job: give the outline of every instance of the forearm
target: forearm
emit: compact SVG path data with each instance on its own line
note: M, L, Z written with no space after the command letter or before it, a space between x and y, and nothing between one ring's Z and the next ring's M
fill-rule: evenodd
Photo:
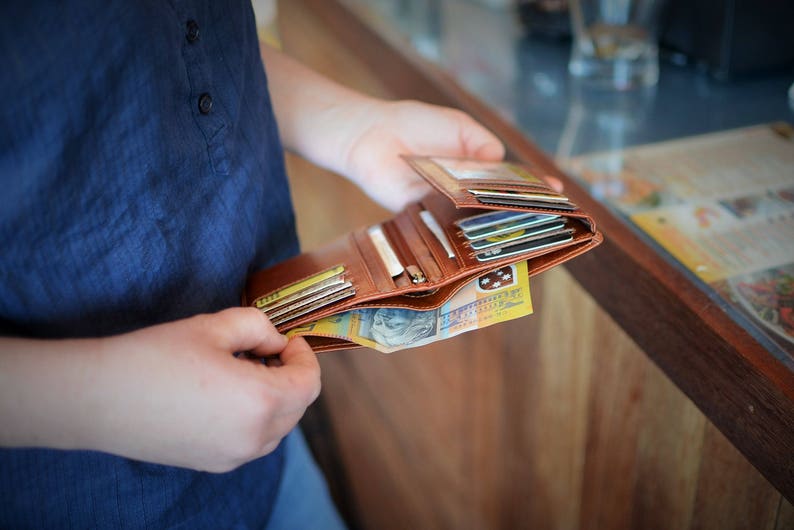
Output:
M381 101L366 96L334 82L311 70L287 56L267 46L262 46L262 55L268 75L270 94L283 143L286 148L321 166L343 174L351 145L366 129L376 106L383 105Z
M77 448L89 449L98 448L87 441L98 438L93 431L97 425L89 423L88 418L97 419L97 392L107 379L102 375L103 365L100 361L103 341L99 339L61 340L38 340L2 338L0 344L0 446L28 446L70 449Z
M259 310L251 308L232 308L212 314L200 315L107 338L52 341L0 338L0 446L96 450L145 461L212 471L225 471L272 451L284 435L297 423L306 408L316 397L320 387L319 366L314 354L303 339L286 340ZM232 353L245 350L261 356L279 354L283 365L277 368L238 359Z
M213 379L209 361L193 353L184 332L158 336L170 326L164 325L106 338L61 340L0 339L0 446L95 450L152 462L188 465L172 455L190 454L191 447L179 447L184 440L179 436L190 431L181 427L182 422L190 423L191 411L187 403L197 404L202 413L212 408L206 401L214 398L201 387ZM186 320L184 325L197 327L196 320Z

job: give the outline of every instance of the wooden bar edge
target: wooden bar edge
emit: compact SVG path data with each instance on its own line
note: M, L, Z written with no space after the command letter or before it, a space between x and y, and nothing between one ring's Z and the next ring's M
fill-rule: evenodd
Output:
M592 198L572 179L564 178L566 194L596 218L606 240L599 248L564 265L576 279L645 352L745 456L790 502L794 503L794 409L794 374L773 356L681 272L667 262L603 206ZM306 4L334 30L340 42L386 83L397 97L415 99L462 109L496 133L504 142L511 158L524 161L542 156L550 168L555 165L517 129L481 101L463 89L449 76L413 52L407 42L375 18L362 19L361 14L339 1L307 0Z

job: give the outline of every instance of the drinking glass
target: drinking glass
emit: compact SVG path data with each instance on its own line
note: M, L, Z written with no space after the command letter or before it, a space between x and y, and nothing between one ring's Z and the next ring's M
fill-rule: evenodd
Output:
M574 39L568 72L591 85L620 90L626 90L641 86L650 86L657 83L659 74L657 32L663 0L570 0L570 12Z

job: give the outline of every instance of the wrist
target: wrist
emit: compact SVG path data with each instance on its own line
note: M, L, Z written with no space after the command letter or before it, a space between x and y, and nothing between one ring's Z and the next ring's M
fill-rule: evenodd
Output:
M335 109L333 115L328 116L328 122L331 128L336 130L336 134L330 133L335 139L335 145L325 153L326 162L325 167L343 176L355 184L360 186L365 175L361 175L357 168L357 161L363 155L361 146L366 138L375 133L378 125L385 113L389 112L390 102L369 98L363 98L358 101L350 101Z
M315 164L340 175L359 185L360 178L355 170L355 159L358 153L357 147L364 136L374 128L387 107L389 103L355 93L350 93L342 97L338 97L314 112L299 143L296 144L298 154Z

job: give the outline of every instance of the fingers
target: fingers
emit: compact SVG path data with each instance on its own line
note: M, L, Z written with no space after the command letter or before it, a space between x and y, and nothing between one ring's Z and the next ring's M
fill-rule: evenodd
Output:
M286 347L288 339L277 331L275 327L263 313L255 308L230 308L210 316L217 319L222 342L219 346L231 352L244 351L250 351L258 355L266 355L279 353Z
M562 193L564 189L564 186L561 180L555 177L549 176L545 176L546 181L553 190L559 193Z
M497 161L503 159L505 154L505 148L501 141L491 132L465 113L460 113L460 119L459 123L460 131L460 141L466 156L470 156L477 159Z
M505 154L505 149L501 142L496 143L491 143L485 144L476 149L471 155L475 159L491 161L499 161L503 159Z
M230 352L241 351L248 351L261 356L279 354L281 366L272 366L277 379L285 382L285 389L288 393L297 392L298 397L302 396L307 405L317 398L320 390L320 368L316 356L304 339L300 337L290 339L280 334L266 316L260 311L254 308L231 308L210 316L220 320L222 348Z
M400 119L393 125L387 124L398 137L410 147L411 152L418 154L467 157L491 161L503 160L505 149L498 137L466 113L456 109L411 101L403 101L396 104L392 109L400 109L399 115Z
M291 391L295 391L304 398L307 406L316 399L320 392L321 387L320 374L320 367L316 355L302 337L293 337L288 343L281 354L282 365L273 368L275 374L285 382Z
M281 355L283 365L271 368L264 374L273 393L277 400L277 404L270 419L268 430L269 435L268 439L272 442L282 438L299 422L307 407L319 396L321 385L319 364L314 353L303 338L297 337L290 340ZM263 450L263 455L273 449L266 446Z
M467 114L461 113L461 123L460 127L461 135L461 142L467 155L477 159L498 161L503 159L505 154L505 150L504 146L496 136L477 122ZM560 194L563 190L563 184L561 180L555 177L546 176L545 178L550 187Z
M261 311L251 308L234 308L212 315L222 320L230 351L248 350L257 355L279 354L281 364L262 369L260 364L256 370L247 370L247 374L255 378L257 388L267 396L260 404L264 407L256 414L258 428L263 430L255 451L257 456L272 451L278 443L299 421L307 408L319 395L321 387L320 367L315 354L305 340L300 337L289 339L280 334Z

